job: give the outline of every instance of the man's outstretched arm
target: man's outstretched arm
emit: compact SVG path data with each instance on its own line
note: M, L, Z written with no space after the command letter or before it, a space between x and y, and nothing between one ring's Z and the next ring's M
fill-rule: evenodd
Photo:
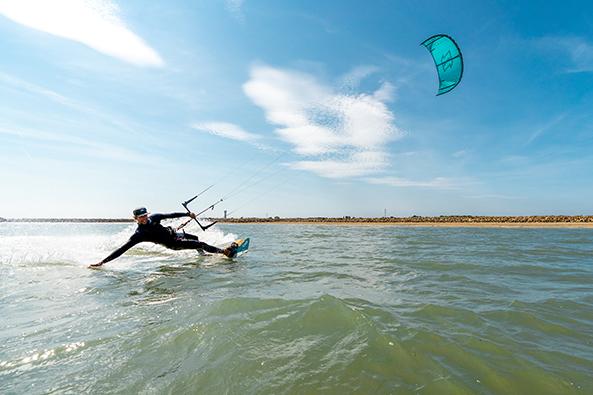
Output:
M135 245L141 242L133 237L132 237L123 245L101 261L95 264L91 264L89 267L93 268L94 267L99 267L106 263L115 259L122 255L124 253Z
M166 219L171 219L185 217L190 217L194 218L196 214L185 212L186 213L178 212L177 213L161 214L154 214L150 216L153 220L160 221Z

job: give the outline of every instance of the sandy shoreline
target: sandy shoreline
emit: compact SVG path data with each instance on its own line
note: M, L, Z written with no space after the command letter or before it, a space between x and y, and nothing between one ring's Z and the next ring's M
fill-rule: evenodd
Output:
M491 216L453 216L427 217L416 216L412 217L402 217L372 218L350 217L335 218L327 217L292 218L271 217L267 218L248 217L242 218L210 218L209 221L217 221L222 224L247 224L270 225L303 225L336 226L385 226L408 227L464 227L487 228L593 228L593 216ZM13 223L23 222L34 223L123 223L134 222L133 219L123 218L28 218L8 219L0 218L0 222Z
M346 226L387 226L410 227L465 227L488 228L593 228L593 216L585 215L546 215L524 216L485 216L463 215L442 215L438 216L385 217L296 217L290 218L272 217L262 218L252 217L230 218L216 218L221 223L275 224L291 225L323 225Z
M528 222L522 223L500 222L366 222L326 221L322 222L318 221L272 221L268 222L258 221L221 221L218 223L229 224L273 225L306 225L329 226L369 226L367 227L380 226L411 227L463 227L486 228L593 228L593 223L581 222L583 223L573 222Z

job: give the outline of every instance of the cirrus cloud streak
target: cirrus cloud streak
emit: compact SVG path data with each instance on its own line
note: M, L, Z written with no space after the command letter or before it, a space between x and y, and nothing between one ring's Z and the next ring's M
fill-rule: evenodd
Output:
M221 137L239 141L252 142L262 137L260 136L243 130L240 126L226 122L203 122L191 124L191 127L197 130L209 133Z
M367 182L373 184L386 185L396 187L418 187L423 188L446 189L453 189L457 187L452 180L444 177L437 177L433 179L424 181L409 180L409 179L397 177L381 177L379 178L367 178Z

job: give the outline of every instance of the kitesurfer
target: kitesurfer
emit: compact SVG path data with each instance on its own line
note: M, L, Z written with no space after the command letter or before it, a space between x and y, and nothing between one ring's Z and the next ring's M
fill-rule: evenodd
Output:
M228 257L232 257L236 254L237 244L235 243L223 250L200 241L198 237L184 232L178 232L171 227L166 227L160 224L161 220L185 217L190 217L195 219L196 215L193 213L186 213L154 214L148 215L148 211L144 206L133 210L134 218L138 225L137 229L127 242L101 261L90 265L90 267L98 267L117 258L137 244L143 242L152 242L173 250L192 249L203 250L210 253L221 253Z

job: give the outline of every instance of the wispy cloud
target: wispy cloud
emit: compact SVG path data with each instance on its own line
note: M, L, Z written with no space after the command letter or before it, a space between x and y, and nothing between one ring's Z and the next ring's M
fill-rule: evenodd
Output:
M341 93L338 89L320 82L313 75L291 70L279 69L267 66L254 66L251 71L250 80L244 84L244 91L253 102L264 110L267 120L276 126L276 132L280 138L293 146L293 151L299 155L323 158L292 163L291 167L311 171L321 176L334 178L367 175L381 170L388 166L385 144L399 138L403 135L394 122L394 117L385 102L390 99L390 87L386 82L373 94L362 93L350 94ZM355 71L353 75L361 76L369 71Z
M475 195L463 196L464 198L471 199L485 199L504 200L522 200L527 198L521 196L517 196L498 194L483 194L481 195Z
M593 72L593 44L584 38L575 36L547 36L537 40L537 45L547 52L553 52L560 51L568 55L568 59L570 60L570 65L567 69L563 70L568 73L587 72Z
M554 118L546 124L541 126L534 131L532 133L528 139L526 145L530 144L544 133L560 124L566 117L568 113L562 113Z
M389 163L387 154L383 152L364 151L364 152L353 153L344 160L330 160L308 161L300 161L289 164L290 168L310 171L320 176L328 178L335 178L358 177L377 172L387 167Z
M239 126L228 122L206 122L202 123L195 123L190 126L197 130L209 133L213 135L234 140L248 142L253 142L261 138L261 136L244 130Z
M85 154L90 156L135 163L162 163L158 157L151 156L149 157L140 153L121 146L94 141L64 133L49 132L41 130L22 128L13 128L0 125L0 135L5 135L18 137L23 139L52 142L61 148L70 147L78 154Z
M56 92L46 88L23 80L8 74L0 72L0 83L11 86L15 88L21 89L33 94L42 96L58 103L68 106L72 106L73 102L69 99L62 95Z
M433 179L424 181L410 180L405 178L393 177L382 177L378 178L368 178L366 179L369 183L374 184L387 185L395 187L415 187L441 189L453 189L457 187L457 185L451 179L442 177L438 177Z
M452 156L456 158L461 158L467 156L467 154L468 154L466 150L460 150L453 153Z
M139 134L138 128L130 124L130 122L121 116L106 112L94 106L80 102L71 98L65 96L49 88L24 80L12 75L0 72L0 83L12 88L27 92L35 96L43 97L53 102L85 115L87 121L89 116L101 120L114 127L129 134ZM146 135L143 130L143 136L146 137Z
M245 18L242 8L245 1L246 0L225 0L225 6L226 8L231 14L234 18L241 22L243 22Z
M102 53L139 66L148 66L160 67L165 64L160 55L141 38L129 29L119 15L119 9L114 3L108 0L54 0L50 1L40 0L2 0L0 4L0 14L22 25L64 38L79 42Z
M340 78L340 83L346 88L357 88L364 79L375 73L379 71L378 67L370 65L356 67L352 70L347 73Z

